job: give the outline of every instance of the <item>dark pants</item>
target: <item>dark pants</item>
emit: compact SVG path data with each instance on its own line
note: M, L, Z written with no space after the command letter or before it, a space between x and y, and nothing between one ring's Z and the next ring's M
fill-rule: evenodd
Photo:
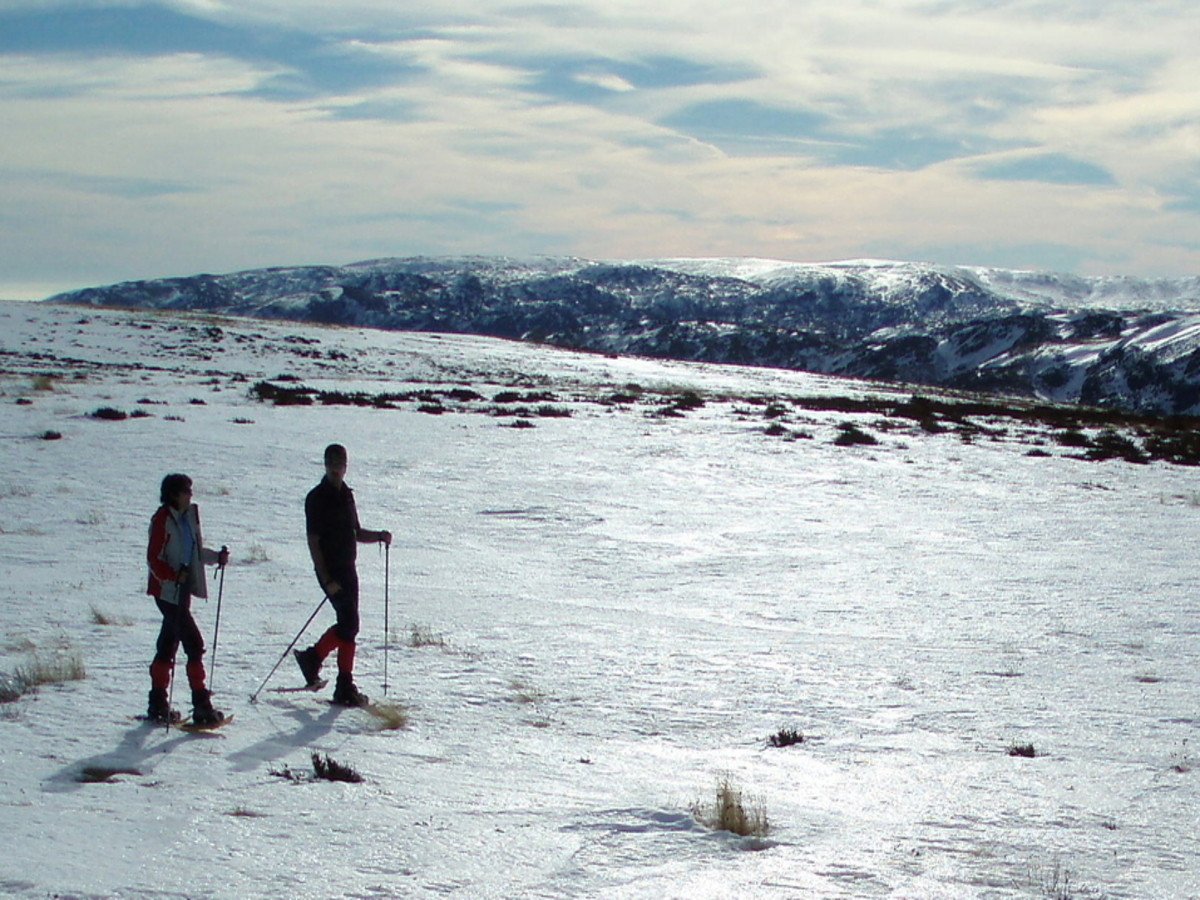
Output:
M156 597L156 604L164 617L156 645L156 654L150 668L153 688L166 691L177 651L181 643L188 659L187 673L190 686L194 689L204 689L206 675L202 659L205 649L203 638L191 612L191 595L183 592L177 604L166 603Z
M359 585L357 573L353 567L336 568L331 576L342 588L336 595L331 595L329 599L337 616L336 629L338 637L343 641L354 642L360 627L359 602Z

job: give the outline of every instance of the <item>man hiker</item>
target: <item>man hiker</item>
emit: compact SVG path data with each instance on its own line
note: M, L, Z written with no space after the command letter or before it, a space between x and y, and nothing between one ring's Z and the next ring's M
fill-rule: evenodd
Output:
M212 725L224 720L223 714L212 706L211 693L206 687L206 673L203 661L204 641L191 612L191 597L208 597L204 565L215 563L222 567L228 562L229 552L225 546L217 552L204 546L197 506L192 503L192 480L184 474L169 474L161 481L160 505L150 521L147 560L149 568L148 594L154 597L163 619L156 647L156 654L150 666L151 685L147 719L163 723L178 720L179 714L169 708L169 690L177 652L181 642L187 657L186 672L192 695L193 724Z
M384 543L390 547L392 535L387 531L372 531L362 528L359 522L353 492L344 480L348 465L348 456L345 446L331 443L324 451L325 477L305 498L307 540L317 579L335 611L337 620L312 647L293 652L307 685L314 688L321 684L320 670L325 658L336 650L338 673L332 700L337 705L364 706L369 699L357 690L353 680L353 670L359 621L359 586L355 563L358 543Z

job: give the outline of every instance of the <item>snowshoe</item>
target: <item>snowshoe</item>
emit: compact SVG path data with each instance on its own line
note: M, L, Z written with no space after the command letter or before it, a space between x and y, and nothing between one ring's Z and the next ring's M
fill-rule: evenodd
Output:
M221 711L213 708L211 701L211 692L206 689L197 689L192 691L193 710L191 722L197 726L211 726L219 724L224 721L225 717Z
M297 663L305 680L307 687L314 689L323 682L320 676L321 661L317 656L315 648L310 648L303 650L297 650L293 651Z
M152 689L149 693L147 713L144 719L160 724L169 724L181 721L181 714L177 711L170 708L167 692L161 689Z
M339 675L331 703L338 705L352 707L362 707L369 705L369 698L358 690L350 676L344 675Z

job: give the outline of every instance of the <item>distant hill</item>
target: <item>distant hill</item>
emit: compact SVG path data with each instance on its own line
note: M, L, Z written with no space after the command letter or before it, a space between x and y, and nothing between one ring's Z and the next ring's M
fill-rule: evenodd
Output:
M225 314L408 330L480 334L603 352L765 366L1029 396L1157 414L1200 414L1200 277L1172 279L1089 278L1049 273L866 260L826 264L806 264L754 259L678 259L602 262L573 258L419 257L368 261L344 266L309 266L129 282L56 295L50 301L92 305L202 310Z

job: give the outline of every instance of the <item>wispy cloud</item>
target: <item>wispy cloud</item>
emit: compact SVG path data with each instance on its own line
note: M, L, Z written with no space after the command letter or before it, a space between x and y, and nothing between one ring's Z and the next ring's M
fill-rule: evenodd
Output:
M1200 269L1200 69L1192 45L1200 10L1188 2L847 0L840 3L597 0L555 5L455 0L398 11L391 0L319 4L305 0L17 3L0 8L0 109L7 131L0 157L0 205L21 208L22 235L0 242L0 266L25 282L44 279L69 256L88 280L419 252L572 253L597 256L744 254L798 259L925 255L946 262L1042 265L1052 259L1079 271L1179 272Z

